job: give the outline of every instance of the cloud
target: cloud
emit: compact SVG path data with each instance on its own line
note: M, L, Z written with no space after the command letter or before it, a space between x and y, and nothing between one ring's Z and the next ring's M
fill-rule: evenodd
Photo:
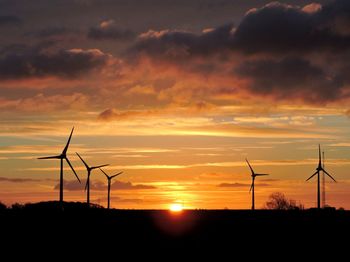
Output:
M337 0L321 6L320 4L310 4L303 7L284 4L277 2L273 2L262 7L249 10L236 28L230 23L208 30L204 30L199 34L183 31L175 30L149 31L140 35L138 41L132 50L157 56L161 56L169 58L181 58L201 55L224 54L226 51L252 53L279 53L288 54L298 52L303 53L318 50L328 50L338 52L342 52L344 48L349 50L350 44L350 1Z
M249 187L250 185L251 184L237 183L221 183L217 186L220 187Z
M77 191L84 190L85 185L86 181L82 180L81 179L81 183L75 180L64 180L63 182L63 186L65 190L72 191ZM55 190L59 190L60 186L60 185L58 182L54 187Z
M240 77L251 80L249 87L250 91L255 94L266 95L273 95L275 99L282 100L294 99L308 99L308 103L316 103L335 100L345 97L341 90L342 86L342 82L326 73L323 68L317 66L306 60L296 57L288 57L281 60L263 59L245 62L236 68L235 73Z
M219 187L229 187L234 188L238 187L236 188L245 187L250 187L251 185L252 184L238 183L222 183L217 186ZM265 187L270 185L266 183L265 183L257 183L256 185L261 187Z
M234 38L234 48L249 53L256 53L260 52L267 53L292 53L296 52L300 53L311 52L318 50L327 50L337 52L341 52L345 49L349 49L350 40L347 27L350 25L350 2L342 0L336 0L322 6L314 4L303 7L295 6L274 2L266 5L261 8L255 9L248 12L236 30Z
M0 177L0 181L7 182L19 183L34 182L38 182L42 181L42 179L38 179L24 178L12 178L4 177Z
M149 185L139 184L135 184L135 185L130 182L124 182L116 180L112 183L111 188L113 190L135 190L152 189L156 189L156 187ZM64 185L63 185L65 190L73 191L77 191L84 190L86 182L87 181L83 179L80 184L77 180L64 180ZM90 183L90 190L103 191L107 189L107 185L104 183L98 180L91 180ZM58 190L59 188L59 183L54 186L54 189Z
M23 46L15 48L8 48L0 58L0 79L17 79L35 77L39 78L51 76L62 78L75 78L94 70L98 70L105 66L110 58L110 55L104 53L98 49L73 49L61 50L50 52L41 47L32 47Z
M311 14L319 12L322 8L322 5L318 3L313 3L309 4L303 7L302 10L303 12Z
M7 110L14 110L22 112L50 112L58 110L62 110L79 109L85 108L88 104L88 97L80 93L75 93L67 95L59 95L61 94L49 96L40 93L32 97L16 99L5 99L0 97L0 109Z
M281 180L279 179L260 179L260 181L267 182L276 182Z
M348 101L350 92L350 78L348 73L350 69L350 1L337 0L322 6L318 4L310 4L306 6L289 5L273 2L262 7L249 10L240 23L235 28L231 22L199 33L177 30L148 31L139 35L137 40L133 46L129 48L127 57L130 61L139 63L139 67L150 65L169 77L177 80L173 86L161 89L159 97L181 102L190 100L195 97L218 98L224 97L228 100L249 100L254 101L262 97L269 98L266 102L273 103L278 102L283 103L312 104L318 103L325 104Z
M230 23L210 30L206 30L200 34L196 34L189 32L177 30L171 30L155 31L151 30L140 35L137 42L128 52L139 53L161 58L183 60L189 57L214 55L218 52L221 52L229 48L233 41L234 29L233 25Z
M150 185L138 184L133 185L131 182L123 182L116 180L116 181L112 183L111 188L115 190L128 190L151 189L156 189L156 187Z
M114 40L125 41L132 40L136 38L136 34L132 31L127 29L123 29L119 27L115 24L114 20L106 20L101 22L99 26L90 28L88 34L88 38L96 40Z
M104 111L99 114L98 119L104 121L108 121L117 120L115 121L121 120L125 120L135 118L143 118L149 116L153 116L159 114L158 111L154 110L138 111L119 111L115 109L111 108L113 109L108 109Z
M350 109L349 109L345 111L345 115L349 117L350 117Z
M14 25L18 25L22 23L22 21L19 17L12 15L2 15L4 16L0 16L0 28L1 26Z
M111 201L113 202L128 203L134 203L138 204L144 202L144 200L142 199L136 199L138 198L132 199L125 198L115 197L111 197Z
M72 33L72 30L68 29L67 27L61 26L54 26L50 27L47 27L37 31L38 32L33 33L34 36L41 38L48 38L60 36L65 35L69 33Z
M102 121L120 121L132 119L142 119L151 117L172 116L179 116L183 115L187 116L191 115L195 115L199 113L208 112L214 109L215 107L214 105L203 101L197 101L186 105L185 107L176 107L172 105L157 109L133 110L125 110L121 111L114 108L110 108L105 110L98 115L98 119Z

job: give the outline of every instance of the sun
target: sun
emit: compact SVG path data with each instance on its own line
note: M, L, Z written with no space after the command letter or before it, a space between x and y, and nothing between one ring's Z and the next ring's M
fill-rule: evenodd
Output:
M173 212L181 212L183 209L183 204L179 203L172 203L170 206L169 210Z

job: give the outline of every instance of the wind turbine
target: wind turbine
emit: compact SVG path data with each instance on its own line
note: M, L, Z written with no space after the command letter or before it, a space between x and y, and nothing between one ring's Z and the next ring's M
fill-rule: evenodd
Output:
M321 200L320 195L320 171L322 171L328 176L335 182L337 181L322 167L321 151L320 146L319 144L319 161L317 169L316 167L316 172L305 181L307 181L309 180L317 174L317 208L320 209L320 204Z
M258 176L265 176L270 174L256 174L250 164L246 158L246 161L251 171L252 182L249 192L253 191L252 192L252 210L255 210L255 189L254 191L255 187L255 177Z
M81 182L79 178L72 165L67 157L67 152L70 142L74 129L74 127L73 127L70 134L69 138L65 147L60 155L55 156L41 157L37 159L60 159L60 183L59 198L60 204L62 207L63 201L63 160L65 159L68 164L72 170L78 180L80 184Z
M110 195L111 181L113 178L123 173L124 172L120 172L114 175L110 176L107 175L106 172L104 172L100 167L100 169L105 175L108 181L108 209L110 209Z
M90 167L77 152L76 153L81 160L84 164L87 170L87 179L85 187L85 189L87 192L87 204L89 207L90 203L90 178L91 172L94 168L95 169L102 167L110 165L108 164L101 165L97 166L94 166Z

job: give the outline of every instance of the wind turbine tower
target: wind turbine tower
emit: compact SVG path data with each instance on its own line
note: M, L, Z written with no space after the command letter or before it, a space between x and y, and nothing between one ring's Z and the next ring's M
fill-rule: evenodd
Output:
M115 177L123 173L124 172L120 172L116 174L111 176L107 175L107 173L100 168L99 168L104 174L106 177L108 181L107 197L107 204L109 210L110 208L110 196L111 184L111 180Z
M326 193L325 178L325 174L323 170L322 174L322 207L325 208L326 206ZM325 168L325 160L324 151L322 152L323 162L323 169Z
M266 176L269 174L259 174L255 173L253 169L247 159L246 160L246 161L251 171L252 182L249 192L253 191L252 192L252 210L255 210L255 178L258 176Z
M63 160L65 160L70 167L80 184L80 180L71 163L67 157L67 152L71 139L74 129L74 127L73 127L65 147L60 155L44 157L37 158L40 159L60 159L60 171L59 190L59 201L62 208L63 204Z
M90 178L91 172L92 170L106 166L110 165L108 164L107 164L96 166L91 166L91 168L77 152L76 153L77 155L81 160L85 166L87 171L87 178L86 182L85 189L87 192L87 204L89 207L90 203Z
M319 146L319 160L318 165L316 169L316 172L312 175L305 181L307 181L314 177L316 174L317 176L317 209L320 209L321 207L321 200L320 179L320 171L321 171L329 177L335 182L337 181L322 167L322 162L321 153L320 144Z

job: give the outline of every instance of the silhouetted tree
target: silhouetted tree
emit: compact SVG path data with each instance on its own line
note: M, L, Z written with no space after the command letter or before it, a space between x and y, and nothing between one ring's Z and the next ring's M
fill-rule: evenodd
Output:
M14 210L19 210L24 208L24 205L19 203L16 203L12 204L11 208Z
M269 196L268 200L265 205L265 207L268 209L281 210L296 210L303 209L303 205L299 204L298 206L294 200L288 200L283 193L279 192L274 192Z
M7 209L7 206L1 202L0 203L0 212L1 212Z

